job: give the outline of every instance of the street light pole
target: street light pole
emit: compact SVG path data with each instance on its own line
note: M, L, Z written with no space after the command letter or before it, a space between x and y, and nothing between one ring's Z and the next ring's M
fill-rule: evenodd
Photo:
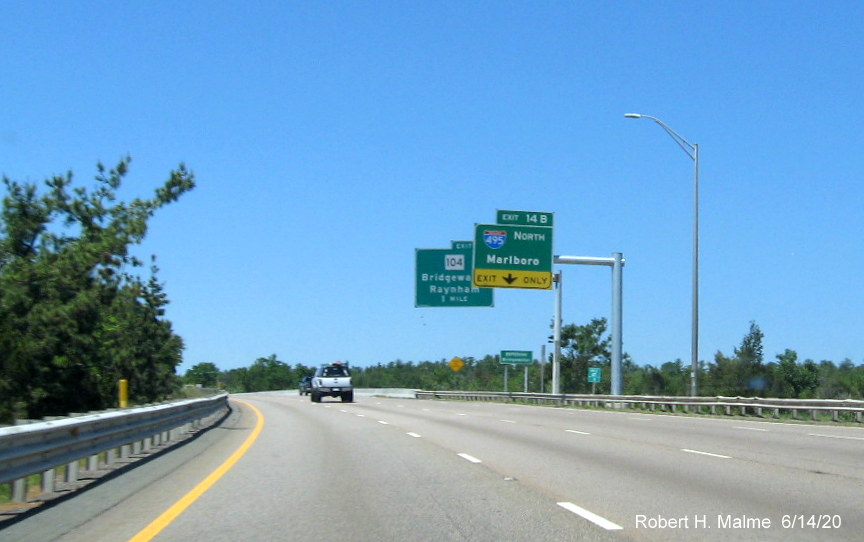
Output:
M693 144L694 176L694 208L693 212L694 220L693 228L692 281L692 304L691 327L691 396L698 396L698 346L699 324L699 149L698 144Z
M644 118L652 120L659 125L694 162L693 246L692 265L692 302L691 325L691 396L696 396L698 392L697 376L698 372L698 344L699 322L699 285L698 280L699 256L699 144L692 144L658 118L647 115L632 113L626 113L625 118Z

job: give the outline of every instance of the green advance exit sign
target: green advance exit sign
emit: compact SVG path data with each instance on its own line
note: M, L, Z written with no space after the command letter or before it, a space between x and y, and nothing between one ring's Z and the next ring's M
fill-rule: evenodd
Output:
M450 249L416 249L415 307L493 307L493 289L473 286L471 282L473 266L473 241L453 241Z

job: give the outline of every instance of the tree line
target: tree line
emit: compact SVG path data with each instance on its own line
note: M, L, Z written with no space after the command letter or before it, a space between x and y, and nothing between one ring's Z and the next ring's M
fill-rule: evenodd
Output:
M158 209L174 201L194 187L194 176L181 164L155 192L152 198L117 201L117 193L131 163L127 156L111 169L98 163L95 187L74 186L72 172L50 178L41 185L2 178L5 190L0 217L0 422L116 407L118 379L128 379L130 399L136 403L162 400L180 385L174 371L182 358L183 342L164 315L168 297L157 277L155 258L151 257L148 277L142 278L135 271L145 264L130 253L130 248L145 239L148 221Z
M175 370L182 360L183 342L164 315L168 301L153 256L144 279L138 273L146 265L130 252L146 235L148 222L155 212L194 188L194 175L181 163L151 198L120 202L116 196L129 169L130 158L123 158L112 169L98 164L94 187L75 186L72 172L47 179L44 183L19 182L3 177L5 192L0 210L0 423L116 407L118 380L128 379L131 402L142 403L164 400L184 383L220 387L235 392L294 389L301 377L311 374L315 366L280 362L275 354L255 360L249 367L221 371L211 363L199 363L179 379ZM799 360L796 352L788 349L770 361L764 360L761 329L755 323L729 356L717 351L712 362L699 363L700 395L847 398L864 398L864 367L847 359L842 362ZM437 390L504 390L504 371L494 354L481 358L463 357L464 368L452 371L447 360L412 362L398 360L367 367L352 367L355 386L369 388L397 387ZM593 389L586 379L588 367L600 367L604 378L595 391L608 394L611 356L606 320L601 318L582 325L570 324L562 328L561 390L566 393L589 393ZM623 362L623 393L649 395L687 395L690 383L690 368L677 359L658 366L636 364L625 354ZM551 391L551 365L528 366L529 391ZM524 379L519 369L509 371L508 391L523 391Z
M701 362L699 368L699 394L703 396L746 396L791 398L864 399L864 365L856 365L848 358L838 365L831 361L798 360L797 352L788 349L771 361L765 362L762 343L764 336L758 325L752 321L749 330L729 356L718 351L712 363ZM505 374L497 356L489 354L482 358L462 357L464 367L457 372L450 368L449 360L410 362L398 360L365 367L350 367L354 386L364 388L400 388L436 390L493 391L524 391L524 367L510 367L505 390ZM560 382L562 393L610 393L611 352L606 319L600 318L583 325L570 324L562 327L562 344ZM266 358L258 358L250 367L220 371L213 363L201 363L187 371L184 378L187 383L222 388L232 392L250 392L296 388L300 379L315 372L313 366L301 364L290 365L281 361L274 354ZM690 393L691 368L679 359L656 366L635 364L626 353L622 362L623 393L630 395L684 396ZM528 366L528 392L551 392L551 363L535 364ZM594 389L587 379L588 367L601 367L603 380Z

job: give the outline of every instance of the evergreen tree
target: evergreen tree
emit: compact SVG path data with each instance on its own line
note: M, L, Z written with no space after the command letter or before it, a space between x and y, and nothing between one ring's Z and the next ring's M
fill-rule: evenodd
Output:
M99 164L95 188L73 187L72 173L45 180L46 192L40 195L37 185L3 179L6 190L0 214L0 390L0 419L64 414L114 406L117 379L129 379L133 398L153 400L163 397L175 387L174 368L180 359L183 341L172 332L170 322L164 319L164 306L169 302L155 276L155 265L146 285L128 271L143 264L130 254L130 247L144 240L148 221L155 211L194 187L193 175L181 165L150 199L136 199L128 203L116 202L116 192L128 171L129 157L110 170Z
M561 345L562 353L560 363L561 392L566 393L587 393L591 391L591 387L587 380L587 374L589 366L600 366L605 374L604 379L608 382L609 369L611 365L610 337L604 337L607 327L607 322L605 318L595 318L585 325L579 325L571 324L563 326L561 332Z

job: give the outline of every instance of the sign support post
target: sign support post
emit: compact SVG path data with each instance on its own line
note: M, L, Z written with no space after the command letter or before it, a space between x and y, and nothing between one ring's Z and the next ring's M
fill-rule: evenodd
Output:
M559 271L555 276L556 289L555 306L555 313L553 325L553 353L552 376L552 393L556 395L560 394L560 366L561 342L562 304L563 272Z
M568 256L554 256L554 263L559 264L595 265L612 267L612 307L611 328L612 354L611 365L611 395L622 395L622 375L621 371L622 357L622 306L623 274L622 270L625 263L622 253L615 252L609 258ZM553 355L553 394L560 394L560 378L561 306L561 272L555 274L557 281L557 290L554 329L554 337L555 351Z

